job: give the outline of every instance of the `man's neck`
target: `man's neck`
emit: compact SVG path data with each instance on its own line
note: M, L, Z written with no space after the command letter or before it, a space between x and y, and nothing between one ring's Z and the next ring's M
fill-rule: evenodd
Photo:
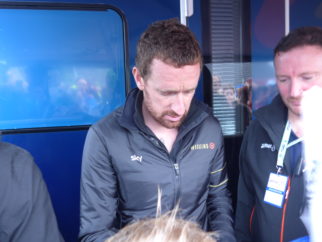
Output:
M142 106L142 110L144 121L147 127L151 128L150 129L163 144L164 144L170 154L172 147L176 139L178 132L178 128L167 128L161 125L148 114L147 110L143 107Z
M167 149L169 153L171 152L173 145L176 139L178 133L178 129L168 129L164 128L164 129L153 130L154 133L160 140L165 146Z
M289 112L288 113L288 119L291 125L292 130L298 138L303 136L303 121L301 117L301 116L296 115Z
M160 141L164 144L170 154L172 147L176 139L178 133L178 129L176 128L170 129L159 125L155 125L155 123L153 122L146 122L146 124L152 131Z

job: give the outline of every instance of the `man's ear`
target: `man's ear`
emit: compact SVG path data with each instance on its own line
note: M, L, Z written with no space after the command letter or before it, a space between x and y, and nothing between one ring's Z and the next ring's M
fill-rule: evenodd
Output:
M134 66L132 70L132 73L136 83L137 86L142 92L144 88L144 81L137 67Z

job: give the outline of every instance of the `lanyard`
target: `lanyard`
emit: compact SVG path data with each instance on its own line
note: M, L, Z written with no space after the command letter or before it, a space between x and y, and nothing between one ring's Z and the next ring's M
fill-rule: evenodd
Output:
M279 174L281 171L283 167L284 160L287 148L288 148L294 145L303 140L303 138L299 138L289 143L288 144L291 132L291 126L289 121L287 121L283 134L280 146L278 153L276 168L277 168L277 173Z

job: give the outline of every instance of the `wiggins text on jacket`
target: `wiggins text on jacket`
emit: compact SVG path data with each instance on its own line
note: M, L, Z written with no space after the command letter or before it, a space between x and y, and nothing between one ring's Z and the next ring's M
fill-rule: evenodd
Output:
M191 146L191 150L195 150L210 149L214 149L215 147L215 143L211 142L212 143L207 144L209 143L203 144L196 144Z

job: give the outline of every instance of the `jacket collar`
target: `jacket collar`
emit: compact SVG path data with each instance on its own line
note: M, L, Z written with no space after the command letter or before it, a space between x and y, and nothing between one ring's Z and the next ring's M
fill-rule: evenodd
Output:
M261 125L266 131L270 137L274 144L277 149L279 148L282 137L285 127L287 120L287 108L283 102L279 94L273 99L272 103L266 106L259 109L255 112L255 119L257 119Z
M142 114L142 108L143 94L138 88L134 88L129 92L122 112L120 117L119 118L119 122L122 127L129 129L135 129L135 130L139 128L141 129L147 126L145 126Z

